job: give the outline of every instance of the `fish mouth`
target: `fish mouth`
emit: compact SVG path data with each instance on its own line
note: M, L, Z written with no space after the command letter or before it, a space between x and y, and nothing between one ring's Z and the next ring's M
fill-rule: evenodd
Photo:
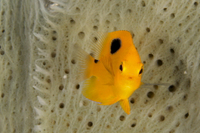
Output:
M128 77L129 79L133 79L133 77Z

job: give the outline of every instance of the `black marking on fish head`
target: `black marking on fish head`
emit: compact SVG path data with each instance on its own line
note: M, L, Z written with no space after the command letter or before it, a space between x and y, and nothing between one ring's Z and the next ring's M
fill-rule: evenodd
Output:
M111 43L111 54L114 54L115 53L120 49L121 45L121 40L118 38L114 39L113 39Z

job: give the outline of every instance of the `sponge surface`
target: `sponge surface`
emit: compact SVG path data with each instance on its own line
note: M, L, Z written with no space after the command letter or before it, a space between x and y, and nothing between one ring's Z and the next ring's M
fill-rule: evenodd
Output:
M0 104L0 133L7 133L15 132L24 133L31 132L54 133L94 133L98 132L103 133L110 133L114 132L119 133L125 132L150 133L200 133L200 93L199 89L200 83L200 7L200 1L196 0L179 0L174 1L170 0L93 0L36 0L32 1L20 0L0 0L0 7ZM81 93L81 84L76 81L76 71L80 69L77 63L78 60L72 56L72 48L74 44L80 45L83 49L89 53L94 54L91 45L98 42L102 33L115 31L117 30L127 30L131 32L136 47L144 64L144 72L142 81L148 84L155 84L144 86L135 91L129 99L131 107L130 115L125 114L118 103L108 106L101 106L94 102L88 100Z

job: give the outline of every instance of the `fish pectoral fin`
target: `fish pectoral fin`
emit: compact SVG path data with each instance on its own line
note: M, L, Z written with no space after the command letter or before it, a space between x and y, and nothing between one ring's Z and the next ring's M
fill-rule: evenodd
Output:
M115 103L119 101L119 97L115 97L110 99L109 99L103 102L100 102L102 103L98 105L110 105Z
M107 71L113 76L114 76L113 66L112 65L110 57L104 56L101 57L102 61L102 62Z
M121 101L120 99L120 104L123 110L128 114L130 114L130 107L128 99L122 99Z

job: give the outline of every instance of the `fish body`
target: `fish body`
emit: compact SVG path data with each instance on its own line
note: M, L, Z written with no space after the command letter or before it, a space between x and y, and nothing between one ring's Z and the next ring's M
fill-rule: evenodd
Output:
M81 79L85 80L84 85L82 89L82 94L87 98L93 101L101 103L101 105L110 105L120 101L120 105L127 114L130 114L130 107L128 99L135 90L138 89L141 84L141 78L143 70L143 65L141 61L140 57L133 43L132 37L129 31L115 31L106 34L100 41L98 44L98 48L96 52L98 54L96 59L90 55L80 49L77 51L80 55L81 64L83 69L79 74Z

